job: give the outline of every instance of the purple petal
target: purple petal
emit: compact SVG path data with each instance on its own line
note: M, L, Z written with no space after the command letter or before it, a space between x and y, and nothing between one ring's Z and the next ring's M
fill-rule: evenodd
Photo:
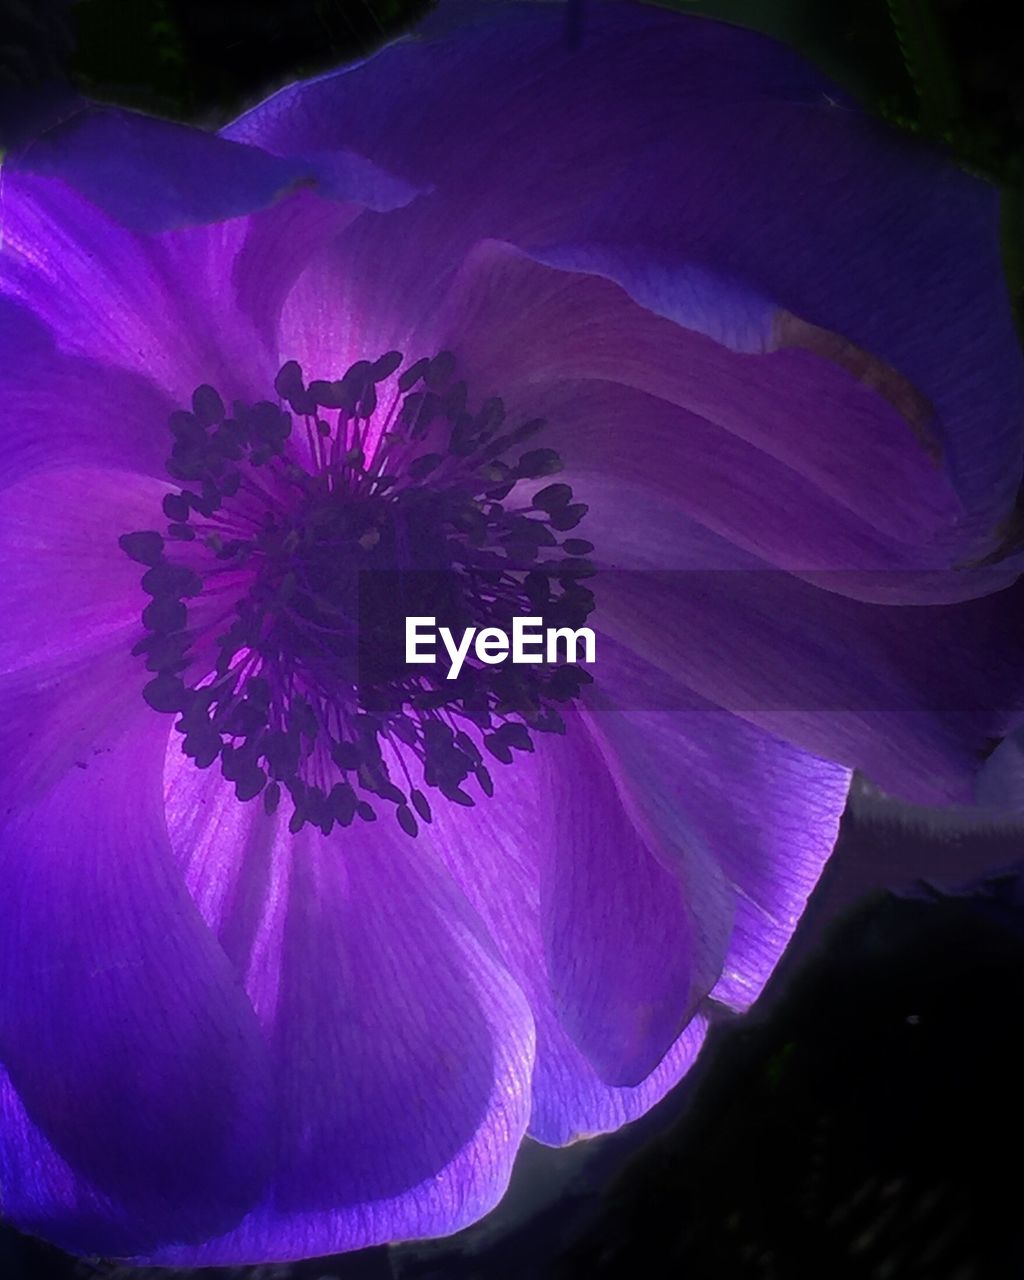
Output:
M437 306L441 295L430 279L438 265L400 235L394 240L389 231L382 248L380 228L400 226L405 210L379 217L368 214L346 229L338 238L309 257L275 317L267 309L267 318L275 322L275 351L280 359L297 359L308 378L337 379L357 359L373 359L391 349L403 351L410 363L421 355L437 353L432 335L421 344L417 340L417 318ZM381 252L388 252L388 271L381 272Z
M575 715L564 740L537 734L537 751L495 778L496 795L469 815L438 805L432 830L437 851L487 926L503 958L528 995L538 1025L530 1133L555 1144L613 1128L643 1113L675 1083L694 1059L707 1025L699 1002L719 978L728 946L731 906L711 851L679 827L641 830L632 822L613 775Z
M295 283L322 245L327 244L361 213L361 208L354 204L342 206L320 198L312 192L299 192L291 198L250 218L246 235L230 268L230 278L236 292L239 309L251 320L257 333L283 363L285 358L297 358L290 351L285 357L274 348L275 328L282 305Z
M230 223L218 229L189 229L156 238L141 237L120 226L77 193L56 181L17 173L6 180L4 256L0 262L0 290L25 304L52 332L62 352L98 360L147 377L184 404L201 382L216 381L226 396L251 392L248 384L273 375L267 360L260 361L250 328L242 331L224 283L242 228ZM162 421L152 424L155 431L165 427Z
M226 399L267 397L278 365L271 330L281 303L310 257L381 195L373 172L363 175L349 202L324 200L303 189L270 208L210 226L186 227L149 237L127 229L62 182L18 172L5 179L5 252L0 263L0 290L25 305L51 330L61 351L102 361L150 378L179 403L187 403L195 386L213 382Z
M673 507L737 545L780 566L795 569L904 569L947 566L962 510L944 474L911 424L887 395L862 384L843 368L809 351L744 352L754 300L700 272L691 280L689 329L654 316L605 281L547 270L506 246L488 243L474 251L451 290L437 324L441 342L451 347L480 395L499 391L515 410L550 421L549 443L560 450L572 478L629 486L645 497L636 504L634 519L662 531L664 511ZM965 575L942 589L966 593L979 588ZM594 500L591 526L600 542L602 502Z
M13 809L43 801L66 776L88 768L91 760L115 741L122 727L144 710L157 737L165 740L168 726L146 708L141 691L148 675L129 650L143 633L141 614L148 600L141 588L140 566L129 559L118 545L118 535L150 525L166 487L149 478L112 469L73 466L35 470L4 490L0 511L0 552L5 568L7 624L0 650L0 694L4 713L0 725L0 798Z
M898 372L932 410L948 471L979 535L990 534L1012 502L1020 478L1022 441L1016 411L1024 385L1024 373L1000 257L998 189L955 168L941 155L867 121L824 97L815 105L779 103L766 113L758 103L711 104L693 113L686 136L657 144L637 159L634 173L596 205L571 245L554 247L546 256L614 279L642 302L652 303L648 281L655 277L662 299L697 261L728 264L730 272L776 302L782 310L843 339ZM677 192L680 167L701 199ZM635 180L644 175L643 200Z
M1020 481L1022 440L1017 413L1024 377L999 258L998 191L939 156L859 114L816 72L779 45L751 33L638 5L591 5L581 46L571 49L557 5L453 6L414 42L400 41L359 66L283 90L224 131L285 156L351 146L419 184L432 183L433 254L452 264L480 236L506 238L562 264L616 280L642 304L673 318L679 293L688 299L695 269L730 278L741 293L766 300L804 327L787 361L804 376L809 354L840 350L875 383L894 371L919 405L931 405L947 468L970 517L963 537L991 545Z
M89 358L65 355L56 349L52 334L24 305L0 296L0 343L6 355L0 374L0 415L6 444L0 456L0 488L10 484L29 471L58 466L110 467L153 475L163 474L170 436L162 427L175 404L148 379Z
M985 763L978 777L976 798L980 806L1006 814L1018 814L1024 812L1024 734L1018 727L999 744Z
M634 650L669 676L679 689L677 706L693 706L687 690L812 753L860 769L885 790L924 803L971 800L974 776L993 740L1006 732L1014 709L1021 704L1020 586L957 605L894 607L848 599L780 572L690 572L619 572L601 576L595 625L622 646Z
M822 83L821 77L794 55L751 33L623 4L593 5L581 49L567 49L563 11L534 4L447 5L408 39L398 41L358 65L283 89L222 130L222 136L292 158L351 148L423 188L433 184L459 198L461 223L495 235L493 220L536 232L574 224L587 203L630 163L639 145L683 124L692 100L740 93L757 98L808 98Z
M5 1213L17 1224L78 1252L135 1253L169 1239L196 1240L231 1227L261 1194L267 1171L267 1061L255 1017L223 954L198 915L170 859L160 795L164 745L159 723L136 695L133 712L120 711L108 673L107 692L115 709L94 718L86 757L40 792L36 753L46 745L5 676L1 690L6 738L14 738L22 757L15 768L5 744L6 813L0 844L6 923L0 935L0 1056L17 1100L7 1091L4 1108L15 1123L2 1129ZM37 695L34 710L42 718L73 711L53 690ZM30 1151L40 1155L40 1163L24 1162Z
M164 1263L220 1264L307 1256L453 1231L484 1214L502 1194L528 1117L534 1031L529 1006L482 936L478 922L442 874L427 830L413 843L389 816L328 840L307 830L295 838L253 806L240 807L220 778L198 774L172 745L167 761L168 817L171 836L191 891L244 981L271 1047L278 1090L278 1151L271 1191L237 1230L200 1248L162 1250L154 1257Z
M140 616L149 599L140 587L141 568L121 550L117 539L123 533L150 528L161 516L160 503L168 487L153 479L116 470L66 466L59 469L39 470L4 490L0 510L0 555L4 564L4 627L0 639L0 672L47 662L82 661L94 654L128 653L141 632Z
M164 489L155 482L118 471L70 467L37 471L5 490L0 516L0 548L6 568L7 625L0 657L0 809L6 815L0 829L7 923L0 933L0 1061L4 1065L2 1151L5 1211L17 1223L78 1252L133 1253L169 1239L196 1239L232 1226L260 1194L266 1170L266 1057L251 1008L222 953L198 915L171 860L162 815L162 766L167 724L146 707L140 691L147 675L128 652L141 628L139 570L118 547L117 534L146 524Z
M604 762L589 746L581 725L572 723L566 742L544 743L542 761L547 767L541 791L547 803L546 837L539 852L541 928L554 1007L563 1028L605 1084L634 1087L650 1074L693 1016L719 974L731 926L731 905L712 851L704 847L682 818L667 826L630 805L631 797L617 787L616 760Z
M600 678L588 700L587 719L639 809L661 825L685 819L693 835L715 854L735 904L729 951L711 997L741 1012L757 998L785 949L836 840L851 771L806 753L711 705L672 709L671 681L602 636Z

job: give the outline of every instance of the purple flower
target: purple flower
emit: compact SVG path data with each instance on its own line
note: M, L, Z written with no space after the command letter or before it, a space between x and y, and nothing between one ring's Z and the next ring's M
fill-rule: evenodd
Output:
M1021 364L999 266L995 191L865 118L800 61L759 36L638 6L593 6L579 47L569 47L557 6L453 8L361 65L280 92L217 136L100 109L80 112L27 147L5 173L0 291L4 596L0 981L0 1190L8 1218L75 1251L206 1264L290 1258L455 1230L496 1203L524 1132L553 1145L616 1127L648 1110L692 1064L713 1009L749 1007L777 962L834 841L851 767L917 799L962 799L1000 715L1016 655L1002 622L1013 574L1000 560L1021 467ZM475 659L450 687L441 668L409 673L389 644L408 612L485 627L527 613L599 632L591 685L573 668L489 666Z

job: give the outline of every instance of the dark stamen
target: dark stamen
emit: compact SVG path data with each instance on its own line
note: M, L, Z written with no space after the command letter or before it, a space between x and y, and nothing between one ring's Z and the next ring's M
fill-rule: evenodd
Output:
M141 615L146 634L134 648L153 674L143 693L153 710L175 715L184 753L201 769L219 764L242 802L260 796L267 815L275 813L285 793L291 800L290 831L310 824L322 832L377 818L373 800L393 805L398 823L411 837L432 820L432 805L414 778L458 805L473 806L470 781L487 797L494 793L482 751L505 765L534 748L533 732L565 732L555 705L576 698L590 676L571 664L487 665L470 655L456 680L447 680L444 665L409 667L404 660L404 619L415 614L437 617L439 625L508 628L515 616L539 616L546 627L581 627L593 608L593 594L579 581L593 573L591 542L561 537L587 513L566 482L549 483L519 499L520 486L561 471L560 455L546 446L520 451L545 425L539 419L505 430L505 408L495 397L473 414L450 352L419 360L401 372L402 354L389 351L375 361L359 360L338 380L306 383L298 363L287 361L274 380L279 401L225 404L213 386L197 387L189 409L172 413L168 473L180 486L162 499L165 533L149 530L122 535L124 553L146 568L141 585L152 598Z

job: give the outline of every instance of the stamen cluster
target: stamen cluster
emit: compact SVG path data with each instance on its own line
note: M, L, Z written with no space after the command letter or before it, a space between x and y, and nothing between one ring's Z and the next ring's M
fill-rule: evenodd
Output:
M509 627L515 615L538 615L550 626L579 628L592 610L590 543L570 534L587 511L568 484L551 482L524 498L525 482L542 480L561 469L561 459L550 447L521 448L546 425L539 419L508 428L503 403L495 397L471 414L450 352L419 360L401 372L402 355L392 350L373 362L360 360L338 380L306 382L296 361L285 363L274 382L279 401L235 402L229 413L214 387L198 387L189 410L172 414L168 474L180 486L163 499L164 529L126 533L119 544L146 569L141 583L151 598L141 617L146 633L133 650L154 674L143 694L154 710L175 714L184 752L201 769L217 763L243 802L259 796L272 814L286 793L293 807L290 831L310 824L323 831L376 817L375 799L394 804L398 821L411 836L432 816L424 786L463 806L475 803L465 785L471 777L486 796L494 791L484 754L509 764L515 752L533 750L532 732L565 732L556 704L574 699L590 677L575 665L492 666L469 660L453 682L438 669L406 666L402 649L405 616L428 614L452 625Z

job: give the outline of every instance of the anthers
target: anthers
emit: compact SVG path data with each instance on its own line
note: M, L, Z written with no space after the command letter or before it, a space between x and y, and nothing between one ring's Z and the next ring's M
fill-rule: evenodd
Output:
M568 484L547 479L563 467L556 451L530 443L546 426L539 418L509 427L503 402L493 397L471 413L450 352L418 360L403 370L401 353L391 350L374 361L359 360L338 380L306 382L297 362L287 361L274 380L278 399L226 406L215 388L203 384L169 422L173 444L166 468L176 487L163 498L163 528L122 534L121 549L144 567L143 636L133 648L152 674L143 695L154 711L175 715L183 751L200 769L218 765L242 802L260 797L268 815L288 796L292 833L308 824L328 835L334 827L377 818L376 801L393 804L398 822L410 836L431 819L430 789L458 805L474 805L470 781L487 797L494 792L487 757L509 764L516 752L533 751L533 733L566 731L557 707L577 697L590 675L572 665L486 665L470 659L451 682L436 668L406 666L401 649L406 615L429 614L450 625L509 628L513 617L530 613L553 627L580 627L593 610L591 544L573 532L587 512Z

